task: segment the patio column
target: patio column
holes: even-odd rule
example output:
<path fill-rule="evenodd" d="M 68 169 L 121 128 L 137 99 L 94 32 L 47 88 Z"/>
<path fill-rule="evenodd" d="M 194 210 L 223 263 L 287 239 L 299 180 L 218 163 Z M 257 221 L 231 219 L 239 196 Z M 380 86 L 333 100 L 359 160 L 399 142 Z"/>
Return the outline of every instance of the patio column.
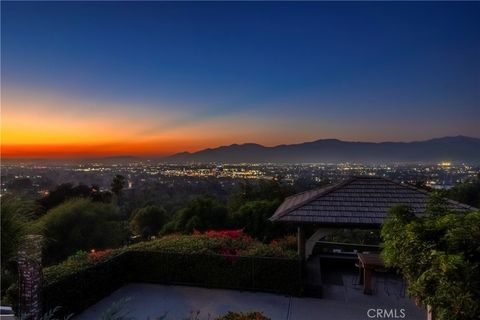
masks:
<path fill-rule="evenodd" d="M 319 228 L 307 241 L 306 239 L 305 248 L 305 258 L 308 259 L 308 257 L 312 254 L 314 249 L 317 242 L 325 237 L 335 231 L 335 229 L 329 228 Z"/>
<path fill-rule="evenodd" d="M 297 229 L 297 251 L 299 259 L 303 261 L 305 260 L 305 238 L 304 227 L 300 226 Z"/>

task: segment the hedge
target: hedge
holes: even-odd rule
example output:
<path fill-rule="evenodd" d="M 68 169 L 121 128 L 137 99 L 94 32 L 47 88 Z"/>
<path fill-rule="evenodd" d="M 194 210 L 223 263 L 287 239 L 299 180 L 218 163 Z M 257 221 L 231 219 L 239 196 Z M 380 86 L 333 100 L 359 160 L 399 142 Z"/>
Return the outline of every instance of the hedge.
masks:
<path fill-rule="evenodd" d="M 51 310 L 58 306 L 62 307 L 61 311 L 66 314 L 77 313 L 89 306 L 94 304 L 125 284 L 128 280 L 129 265 L 129 253 L 124 253 L 100 263 L 89 266 L 72 273 L 50 280 L 46 276 L 43 288 L 43 302 L 44 310 Z"/>
<path fill-rule="evenodd" d="M 198 254 L 229 254 L 226 252 L 234 252 L 234 255 L 243 256 L 280 257 L 293 258 L 297 257 L 296 250 L 296 239 L 289 237 L 273 241 L 267 244 L 257 241 L 246 235 L 241 235 L 234 238 L 222 235 L 228 231 L 218 231 L 214 234 L 212 230 L 204 234 L 184 235 L 177 234 L 165 236 L 153 241 L 142 242 L 129 246 L 127 250 L 172 252 L 175 253 Z M 291 248 L 293 240 L 293 251 Z"/>
<path fill-rule="evenodd" d="M 234 256 L 214 254 L 193 254 L 168 252 L 132 250 L 123 252 L 108 259 L 85 267 L 72 273 L 66 273 L 61 276 L 52 278 L 46 277 L 43 294 L 44 298 L 44 310 L 49 310 L 57 306 L 62 306 L 62 310 L 67 313 L 78 313 L 110 294 L 123 285 L 130 282 L 139 282 L 197 286 L 270 292 L 293 295 L 301 295 L 303 291 L 301 263 L 298 259 L 267 257 L 256 257 Z"/>

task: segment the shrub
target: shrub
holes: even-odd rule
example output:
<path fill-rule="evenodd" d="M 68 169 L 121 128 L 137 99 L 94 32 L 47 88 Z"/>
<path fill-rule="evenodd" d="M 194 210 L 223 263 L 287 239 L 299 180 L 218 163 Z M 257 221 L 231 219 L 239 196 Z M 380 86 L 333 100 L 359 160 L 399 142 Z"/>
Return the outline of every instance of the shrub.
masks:
<path fill-rule="evenodd" d="M 107 191 L 100 191 L 98 186 L 95 185 L 89 186 L 83 184 L 79 184 L 75 186 L 69 183 L 64 183 L 57 186 L 52 190 L 51 190 L 44 196 L 36 201 L 38 205 L 35 211 L 37 217 L 41 217 L 49 210 L 57 206 L 70 199 L 80 198 L 81 197 L 85 198 L 89 198 L 93 201 L 106 203 L 111 201 L 111 193 Z"/>
<path fill-rule="evenodd" d="M 279 224 L 275 224 L 268 220 L 274 213 L 280 204 L 280 201 L 275 200 L 271 201 L 267 200 L 259 200 L 255 201 L 251 201 L 244 204 L 232 215 L 233 221 L 236 226 L 243 228 L 245 232 L 255 238 L 263 241 L 275 238 L 285 234 L 285 227 Z"/>
<path fill-rule="evenodd" d="M 44 269 L 44 278 L 43 297 L 44 309 L 49 310 L 56 306 L 63 306 L 62 312 L 69 313 L 77 313 L 107 296 L 120 287 L 129 281 L 129 273 L 130 271 L 128 255 L 124 254 L 115 255 L 100 262 L 96 262 L 83 254 L 76 257 L 76 263 L 72 260 Z"/>
<path fill-rule="evenodd" d="M 147 239 L 159 232 L 165 223 L 167 219 L 167 215 L 166 210 L 162 208 L 154 205 L 150 205 L 137 210 L 134 214 L 130 223 L 130 229 L 132 233 L 137 235 L 141 235 L 143 239 Z"/>
<path fill-rule="evenodd" d="M 44 282 L 47 286 L 51 283 L 62 280 L 63 279 L 88 268 L 96 265 L 121 254 L 120 250 L 110 250 L 108 251 L 104 251 L 100 253 L 90 253 L 83 251 L 79 251 L 65 260 L 63 262 L 43 269 L 44 277 Z M 96 256 L 100 254 L 100 257 Z"/>
<path fill-rule="evenodd" d="M 457 184 L 452 188 L 446 191 L 445 190 L 445 195 L 449 198 L 475 207 L 480 209 L 480 175 L 478 175 L 476 179 L 472 179 L 472 180 Z"/>
<path fill-rule="evenodd" d="M 63 262 L 46 268 L 44 268 L 44 276 L 47 284 L 68 276 L 84 269 L 126 253 L 137 252 L 154 252 L 167 254 L 200 255 L 231 255 L 231 253 L 225 253 L 226 248 L 230 250 L 240 257 L 265 257 L 295 259 L 297 252 L 282 247 L 282 240 L 267 245 L 253 240 L 247 236 L 233 239 L 226 237 L 213 237 L 203 234 L 198 233 L 193 235 L 170 235 L 151 241 L 138 243 L 124 248 L 110 250 L 82 251 L 78 251 Z"/>
<path fill-rule="evenodd" d="M 478 250 L 480 242 L 480 212 L 462 213 L 454 213 L 440 210 L 441 214 L 432 214 L 422 218 L 418 218 L 412 214 L 408 207 L 400 206 L 392 209 L 382 229 L 382 236 L 385 242 L 383 255 L 387 265 L 399 268 L 409 285 L 408 289 L 410 294 L 414 296 L 423 304 L 432 306 L 435 316 L 442 320 L 458 320 L 477 319 L 480 315 L 480 263 L 480 254 Z"/>
<path fill-rule="evenodd" d="M 177 211 L 170 222 L 164 227 L 163 233 L 174 232 L 191 233 L 195 230 L 221 229 L 226 227 L 227 221 L 227 208 L 216 199 L 210 196 L 201 196 L 203 197 L 198 197 L 192 200 L 183 208 Z"/>
<path fill-rule="evenodd" d="M 243 230 L 239 229 L 241 230 L 209 230 L 203 233 L 209 237 L 218 238 L 230 238 L 234 239 L 246 237 L 243 233 Z M 193 234 L 197 235 L 201 234 L 201 232 L 195 230 Z"/>
<path fill-rule="evenodd" d="M 127 234 L 123 223 L 116 208 L 110 204 L 101 203 L 82 198 L 67 201 L 51 210 L 37 222 L 36 226 L 44 234 L 46 241 L 44 248 L 44 260 L 47 265 L 53 262 L 57 262 L 80 250 L 88 251 L 92 249 L 101 249 L 120 246 L 126 238 Z"/>
<path fill-rule="evenodd" d="M 234 251 L 236 255 L 245 256 L 256 256 L 277 257 L 292 258 L 296 257 L 296 252 L 281 245 L 277 242 L 273 242 L 269 244 L 265 244 L 255 240 L 237 230 L 210 231 L 203 233 L 197 231 L 192 235 L 182 235 L 176 234 L 170 235 L 151 241 L 138 243 L 130 246 L 128 250 L 139 250 L 169 252 L 191 254 L 225 254 L 227 248 L 231 255 Z"/>

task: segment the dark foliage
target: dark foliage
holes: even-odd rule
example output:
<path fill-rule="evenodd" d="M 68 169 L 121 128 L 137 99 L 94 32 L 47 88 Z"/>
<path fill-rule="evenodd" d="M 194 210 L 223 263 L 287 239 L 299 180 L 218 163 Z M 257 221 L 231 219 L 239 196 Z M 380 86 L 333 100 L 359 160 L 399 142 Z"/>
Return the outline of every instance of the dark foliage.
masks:
<path fill-rule="evenodd" d="M 264 241 L 268 241 L 281 236 L 288 234 L 290 230 L 284 225 L 274 224 L 268 220 L 274 213 L 276 209 L 286 197 L 295 193 L 295 189 L 290 185 L 283 183 L 281 179 L 274 179 L 270 180 L 261 180 L 256 183 L 252 183 L 248 181 L 243 182 L 239 187 L 239 190 L 231 195 L 228 201 L 228 205 L 231 219 L 235 228 L 243 229 L 246 233 L 255 238 Z"/>
<path fill-rule="evenodd" d="M 286 234 L 286 226 L 279 224 L 274 224 L 268 220 L 273 214 L 281 202 L 277 200 L 256 200 L 254 201 L 250 201 L 242 205 L 232 216 L 234 225 L 238 228 L 242 228 L 244 232 L 253 237 L 262 241 L 268 241 Z"/>
<path fill-rule="evenodd" d="M 84 197 L 89 198 L 93 201 L 106 203 L 111 201 L 111 192 L 101 192 L 99 187 L 95 185 L 89 186 L 83 184 L 79 184 L 75 186 L 69 183 L 65 183 L 59 185 L 54 189 L 50 191 L 47 195 L 37 200 L 38 207 L 36 210 L 36 216 L 38 217 L 44 214 L 49 210 L 57 206 L 70 199 Z"/>
<path fill-rule="evenodd" d="M 458 184 L 446 192 L 446 196 L 452 199 L 472 206 L 480 209 L 480 177 L 475 178 L 477 179 Z"/>
<path fill-rule="evenodd" d="M 96 203 L 88 199 L 79 198 L 70 200 L 54 208 L 36 222 L 35 228 L 45 236 L 46 241 L 43 249 L 45 265 L 51 264 L 62 260 L 79 250 L 87 250 L 116 247 L 122 244 L 126 238 L 127 234 L 123 223 L 120 219 L 117 209 L 112 204 Z"/>
<path fill-rule="evenodd" d="M 20 177 L 22 178 L 17 178 L 9 181 L 6 185 L 7 188 L 12 191 L 17 192 L 21 192 L 33 189 L 33 183 L 31 179 L 30 178 L 26 178 Z"/>
<path fill-rule="evenodd" d="M 239 185 L 239 190 L 231 195 L 228 201 L 229 212 L 236 212 L 241 206 L 250 201 L 264 200 L 275 201 L 283 201 L 284 198 L 295 193 L 295 189 L 290 185 L 284 183 L 280 180 L 276 179 L 270 180 L 261 180 L 256 183 L 245 181 Z"/>
<path fill-rule="evenodd" d="M 137 210 L 134 214 L 130 223 L 130 229 L 134 235 L 141 235 L 142 239 L 147 239 L 154 235 L 158 234 L 158 233 L 167 221 L 167 215 L 166 210 L 162 208 L 154 205 L 149 205 Z"/>
<path fill-rule="evenodd" d="M 443 320 L 470 320 L 477 319 L 480 315 L 480 308 L 478 304 L 480 300 L 480 254 L 478 250 L 480 243 L 480 212 L 463 213 L 449 212 L 444 208 L 436 213 L 432 211 L 429 215 L 421 218 L 417 217 L 405 205 L 392 208 L 382 230 L 382 234 L 385 244 L 383 255 L 387 265 L 398 268 L 409 284 L 408 291 L 423 304 L 432 306 L 436 318 Z M 430 204 L 430 209 L 441 208 L 441 204 Z"/>
<path fill-rule="evenodd" d="M 126 180 L 124 176 L 117 174 L 113 179 L 111 185 L 111 190 L 116 196 L 120 196 L 121 191 L 122 191 L 126 184 Z"/>
<path fill-rule="evenodd" d="M 202 231 L 212 229 L 224 229 L 228 224 L 228 212 L 226 207 L 214 197 L 208 195 L 195 198 L 189 202 L 185 207 L 177 211 L 169 223 L 166 224 L 163 233 L 176 232 L 191 233 L 195 230 Z"/>

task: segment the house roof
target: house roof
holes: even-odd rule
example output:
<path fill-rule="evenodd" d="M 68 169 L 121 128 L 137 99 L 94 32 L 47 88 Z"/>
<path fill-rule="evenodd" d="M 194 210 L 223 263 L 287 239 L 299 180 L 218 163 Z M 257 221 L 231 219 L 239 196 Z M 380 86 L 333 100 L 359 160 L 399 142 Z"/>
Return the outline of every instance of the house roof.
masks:
<path fill-rule="evenodd" d="M 304 192 L 286 198 L 270 219 L 272 221 L 299 223 L 307 223 L 321 225 L 352 225 L 365 226 L 380 225 L 386 217 L 388 211 L 393 205 L 402 204 L 410 206 L 416 215 L 424 215 L 429 194 L 427 191 L 415 187 L 379 177 L 354 177 L 345 181 L 333 185 Z M 452 210 L 466 212 L 479 209 L 451 200 L 447 200 L 449 206 Z"/>

